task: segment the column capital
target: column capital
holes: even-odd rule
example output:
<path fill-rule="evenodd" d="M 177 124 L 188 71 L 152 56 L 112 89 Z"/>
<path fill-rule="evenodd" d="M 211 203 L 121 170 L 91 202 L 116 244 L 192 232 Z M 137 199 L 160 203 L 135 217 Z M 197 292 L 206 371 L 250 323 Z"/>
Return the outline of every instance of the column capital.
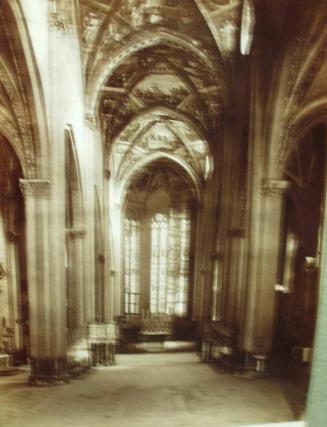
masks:
<path fill-rule="evenodd" d="M 108 180 L 111 178 L 111 170 L 109 168 L 105 168 L 104 171 L 104 177 L 107 181 Z"/>
<path fill-rule="evenodd" d="M 51 192 L 51 183 L 49 180 L 35 179 L 20 179 L 20 183 L 19 183 L 22 193 L 25 198 L 29 197 L 46 198 L 50 198 Z"/>
<path fill-rule="evenodd" d="M 97 124 L 97 119 L 94 115 L 90 113 L 86 113 L 84 117 L 84 122 L 86 126 L 92 130 L 93 130 L 97 129 L 98 123 Z"/>
<path fill-rule="evenodd" d="M 87 232 L 83 229 L 79 228 L 69 228 L 67 229 L 66 230 L 66 234 L 72 238 L 75 239 L 82 239 L 85 237 L 86 233 Z"/>
<path fill-rule="evenodd" d="M 8 231 L 7 236 L 8 240 L 11 242 L 18 242 L 20 238 L 20 234 L 19 234 L 14 231 Z"/>
<path fill-rule="evenodd" d="M 53 12 L 49 14 L 49 17 L 48 21 L 50 28 L 53 28 L 60 33 L 65 34 L 71 34 L 72 32 L 72 27 L 70 23 L 69 25 L 67 18 L 64 13 Z"/>
<path fill-rule="evenodd" d="M 264 195 L 282 195 L 289 189 L 291 184 L 290 181 L 272 178 L 262 178 L 260 182 L 259 188 L 260 192 Z"/>

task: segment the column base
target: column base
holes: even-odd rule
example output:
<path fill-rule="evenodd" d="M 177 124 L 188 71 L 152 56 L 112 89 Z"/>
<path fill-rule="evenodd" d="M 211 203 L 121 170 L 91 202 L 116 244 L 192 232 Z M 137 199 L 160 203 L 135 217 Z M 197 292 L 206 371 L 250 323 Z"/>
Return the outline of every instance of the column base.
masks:
<path fill-rule="evenodd" d="M 239 370 L 237 375 L 242 377 L 251 379 L 262 378 L 266 378 L 271 376 L 269 369 L 269 355 L 265 354 L 248 354 L 245 359 L 243 366 L 240 366 Z"/>
<path fill-rule="evenodd" d="M 116 350 L 116 345 L 112 343 L 94 343 L 91 345 L 92 361 L 92 366 L 96 366 L 100 365 L 107 366 L 111 366 L 116 364 L 115 358 Z"/>
<path fill-rule="evenodd" d="M 39 386 L 60 385 L 65 384 L 69 382 L 68 366 L 66 356 L 61 358 L 41 358 L 39 359 L 31 358 L 31 374 L 29 378 L 29 384 L 35 386 Z"/>
<path fill-rule="evenodd" d="M 268 364 L 268 355 L 253 355 L 253 357 L 255 360 L 255 369 L 256 373 L 260 375 L 264 375 L 267 374 Z"/>

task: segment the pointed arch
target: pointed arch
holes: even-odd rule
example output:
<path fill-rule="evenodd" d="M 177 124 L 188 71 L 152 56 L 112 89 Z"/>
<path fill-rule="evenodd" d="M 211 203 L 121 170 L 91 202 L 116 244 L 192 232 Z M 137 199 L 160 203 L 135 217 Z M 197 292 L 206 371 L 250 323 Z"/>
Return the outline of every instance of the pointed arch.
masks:
<path fill-rule="evenodd" d="M 1 3 L 1 8 L 4 12 L 12 63 L 10 67 L 6 68 L 7 71 L 2 75 L 7 86 L 13 96 L 11 100 L 14 110 L 14 121 L 17 125 L 11 129 L 11 140 L 16 140 L 15 145 L 21 144 L 24 157 L 23 167 L 26 177 L 48 176 L 48 171 L 49 147 L 48 126 L 44 96 L 40 75 L 24 13 L 20 2 L 16 0 L 11 1 L 5 0 Z"/>
<path fill-rule="evenodd" d="M 200 202 L 201 198 L 201 182 L 199 178 L 196 173 L 188 163 L 182 159 L 164 152 L 155 152 L 135 164 L 128 172 L 120 182 L 120 186 L 119 190 L 118 195 L 119 204 L 122 205 L 129 185 L 132 180 L 136 174 L 146 166 L 157 160 L 161 159 L 165 159 L 169 160 L 178 165 L 185 171 L 190 178 L 194 185 L 197 197 L 197 201 Z"/>
<path fill-rule="evenodd" d="M 67 207 L 68 213 L 66 211 L 68 227 L 75 228 L 84 228 L 84 209 L 83 192 L 80 168 L 76 147 L 73 129 L 71 125 L 67 123 L 65 130 L 65 150 L 66 172 L 66 187 Z"/>

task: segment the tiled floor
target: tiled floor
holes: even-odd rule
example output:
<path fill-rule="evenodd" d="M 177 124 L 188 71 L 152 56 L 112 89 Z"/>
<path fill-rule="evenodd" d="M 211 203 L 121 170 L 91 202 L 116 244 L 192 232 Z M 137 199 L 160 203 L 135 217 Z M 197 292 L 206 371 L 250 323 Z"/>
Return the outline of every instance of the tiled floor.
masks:
<path fill-rule="evenodd" d="M 11 377 L 0 377 L 0 427 L 68 427 L 72 426 L 85 427 L 126 427 L 172 427 L 187 426 L 226 427 L 294 420 L 293 415 L 284 397 L 280 383 L 273 379 L 248 380 L 217 372 L 207 365 L 200 362 L 196 354 L 190 353 L 121 355 L 117 357 L 118 366 L 93 369 L 82 378 L 74 380 L 68 385 L 53 387 L 38 388 L 26 386 L 27 372 Z"/>

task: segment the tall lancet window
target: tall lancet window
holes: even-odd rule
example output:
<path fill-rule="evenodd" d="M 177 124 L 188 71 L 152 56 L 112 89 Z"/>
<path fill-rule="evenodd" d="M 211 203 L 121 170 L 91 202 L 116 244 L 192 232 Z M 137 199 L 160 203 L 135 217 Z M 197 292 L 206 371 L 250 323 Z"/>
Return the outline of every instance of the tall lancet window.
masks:
<path fill-rule="evenodd" d="M 177 314 L 175 315 L 183 316 L 187 314 L 189 271 L 190 229 L 191 225 L 189 215 L 187 211 L 175 212 L 171 210 L 169 215 L 157 214 L 152 218 L 151 225 L 151 299 L 150 312 L 155 313 Z"/>
<path fill-rule="evenodd" d="M 139 314 L 140 279 L 140 267 L 139 263 L 140 249 L 140 225 L 138 221 L 131 219 L 126 219 L 125 222 L 125 313 L 130 314 Z"/>
<path fill-rule="evenodd" d="M 169 261 L 168 257 L 169 249 L 169 223 L 167 215 L 158 213 L 152 218 L 151 225 L 151 284 L 150 299 L 151 297 L 150 310 L 153 313 L 166 313 L 172 307 L 168 307 L 167 300 L 168 284 L 167 280 L 168 276 L 168 267 Z"/>
<path fill-rule="evenodd" d="M 180 254 L 179 258 L 180 260 L 179 267 L 178 282 L 176 299 L 175 304 L 175 313 L 179 315 L 187 315 L 187 307 L 189 288 L 188 290 L 189 274 L 189 264 L 190 238 L 191 224 L 190 217 L 188 212 L 185 211 L 180 213 L 179 222 L 180 222 L 179 235 L 176 239 L 179 239 L 180 245 Z"/>
<path fill-rule="evenodd" d="M 191 243 L 191 228 L 195 218 L 193 208 L 195 199 L 192 184 L 182 171 L 168 161 L 161 160 L 147 167 L 132 183 L 126 196 L 125 209 L 125 228 L 124 247 L 125 251 L 124 272 L 124 302 L 125 314 L 166 314 L 182 317 L 187 316 L 190 310 L 190 293 L 192 289 L 192 263 L 190 259 Z"/>

